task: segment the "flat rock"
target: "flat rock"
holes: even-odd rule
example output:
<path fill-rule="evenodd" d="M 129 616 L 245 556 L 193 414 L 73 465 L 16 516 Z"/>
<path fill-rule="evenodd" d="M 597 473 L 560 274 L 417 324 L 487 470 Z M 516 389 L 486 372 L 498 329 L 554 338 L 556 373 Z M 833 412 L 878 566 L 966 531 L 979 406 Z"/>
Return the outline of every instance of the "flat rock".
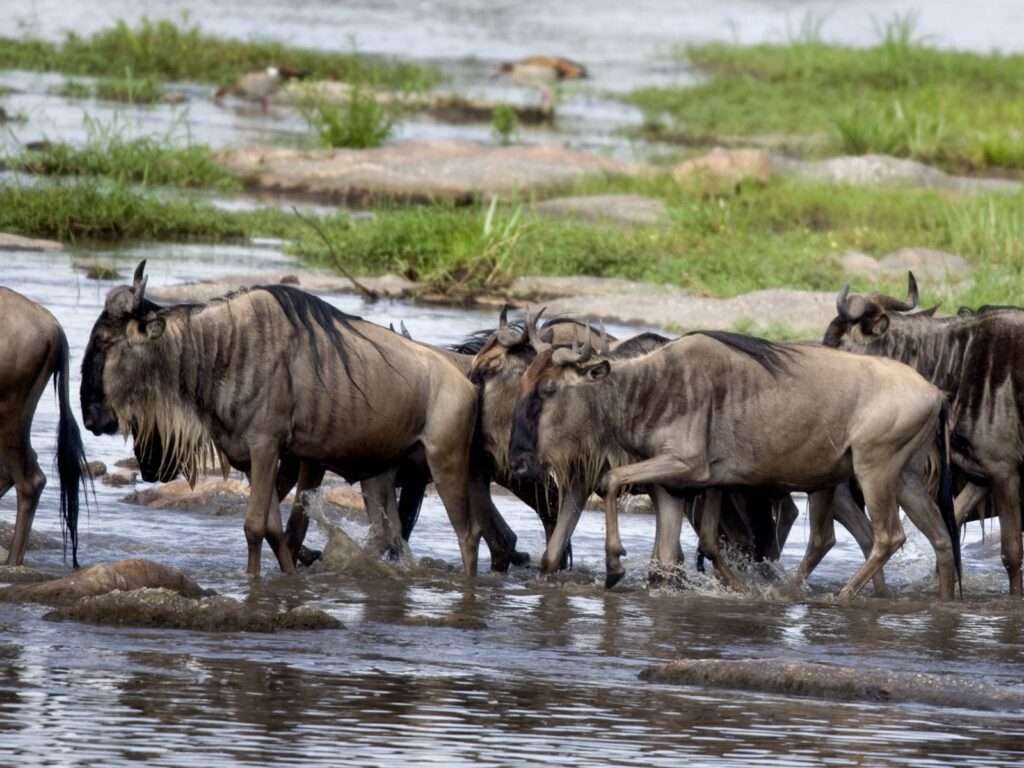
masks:
<path fill-rule="evenodd" d="M 281 630 L 304 630 L 341 628 L 341 622 L 317 608 L 302 606 L 283 611 L 251 606 L 231 598 L 220 596 L 198 598 L 185 596 L 174 590 L 162 588 L 139 588 L 82 598 L 47 614 L 44 618 L 51 620 L 75 620 L 95 624 L 140 627 L 154 627 L 203 631 L 254 632 L 275 632 Z"/>
<path fill-rule="evenodd" d="M 663 201 L 640 195 L 622 194 L 612 195 L 579 196 L 556 198 L 541 202 L 534 206 L 534 211 L 547 215 L 563 218 L 579 219 L 590 222 L 630 226 L 655 226 L 664 224 L 669 221 L 668 209 Z"/>
<path fill-rule="evenodd" d="M 973 273 L 973 267 L 959 255 L 933 249 L 909 247 L 900 249 L 880 259 L 879 268 L 883 273 L 896 276 L 905 275 L 907 271 L 913 271 L 916 277 L 931 282 L 939 282 L 962 279 Z"/>
<path fill-rule="evenodd" d="M 545 305 L 549 314 L 565 314 L 591 319 L 663 327 L 678 331 L 714 328 L 731 328 L 740 324 L 755 333 L 762 328 L 782 326 L 794 332 L 816 339 L 835 315 L 835 294 L 787 289 L 768 289 L 728 298 L 717 298 L 697 296 L 682 289 L 624 280 L 590 281 L 579 278 L 554 278 L 534 277 L 517 281 L 512 292 L 536 302 L 535 309 Z"/>
<path fill-rule="evenodd" d="M 408 141 L 366 150 L 328 149 L 305 151 L 280 147 L 252 146 L 225 149 L 217 153 L 216 160 L 231 172 L 248 180 L 254 187 L 264 191 L 302 195 L 330 201 L 360 204 L 378 200 L 421 202 L 444 200 L 465 202 L 494 195 L 554 192 L 590 175 L 623 175 L 635 172 L 638 168 L 609 158 L 552 145 L 519 145 L 499 147 L 469 141 Z"/>
<path fill-rule="evenodd" d="M 59 242 L 50 240 L 30 238 L 10 233 L 4 233 L 0 232 L 0 251 L 42 251 L 47 252 L 60 251 L 64 250 L 64 245 Z"/>
<path fill-rule="evenodd" d="M 794 160 L 777 156 L 772 159 L 774 167 L 782 174 L 795 178 L 826 183 L 871 186 L 911 186 L 952 190 L 967 194 L 994 192 L 1015 192 L 1022 188 L 1021 182 L 1003 179 L 954 176 L 917 161 L 884 155 L 869 154 L 857 156 L 841 156 L 820 160 Z"/>
<path fill-rule="evenodd" d="M 1024 706 L 1024 694 L 980 681 L 974 677 L 906 672 L 891 670 L 773 659 L 681 659 L 667 664 L 649 667 L 640 674 L 641 679 L 652 682 L 705 686 L 820 698 L 830 701 L 843 700 L 885 702 L 915 702 L 938 706 L 955 706 L 1014 711 Z"/>
<path fill-rule="evenodd" d="M 147 290 L 147 296 L 164 303 L 187 303 L 206 302 L 240 288 L 279 283 L 295 285 L 307 291 L 320 295 L 359 292 L 348 278 L 305 270 L 291 272 L 227 275 L 207 280 L 155 288 Z M 414 294 L 419 287 L 416 283 L 394 274 L 385 274 L 380 276 L 358 278 L 361 284 L 385 298 L 405 298 Z"/>
<path fill-rule="evenodd" d="M 689 159 L 675 166 L 672 172 L 673 178 L 678 182 L 683 183 L 695 179 L 716 180 L 726 184 L 735 184 L 747 179 L 751 179 L 765 183 L 776 173 L 776 164 L 774 156 L 764 149 L 737 148 L 737 149 L 717 147 L 706 154 L 699 157 Z"/>
<path fill-rule="evenodd" d="M 82 569 L 64 577 L 33 584 L 20 584 L 0 589 L 0 601 L 19 602 L 34 602 L 54 605 L 69 604 L 83 597 L 99 595 L 118 590 L 132 590 L 147 587 L 158 587 L 191 597 L 198 597 L 204 592 L 199 585 L 178 569 L 143 559 L 128 559 L 109 563 L 99 564 Z"/>

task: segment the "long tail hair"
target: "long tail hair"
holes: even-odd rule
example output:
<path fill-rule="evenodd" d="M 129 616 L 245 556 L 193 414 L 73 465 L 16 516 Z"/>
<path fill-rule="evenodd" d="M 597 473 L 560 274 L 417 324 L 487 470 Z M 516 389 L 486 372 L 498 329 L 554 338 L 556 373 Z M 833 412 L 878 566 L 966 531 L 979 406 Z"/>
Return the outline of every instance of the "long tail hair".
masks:
<path fill-rule="evenodd" d="M 57 463 L 60 486 L 60 514 L 65 557 L 70 540 L 73 566 L 79 568 L 77 556 L 78 544 L 78 522 L 80 503 L 80 487 L 86 488 L 91 478 L 79 429 L 71 408 L 69 397 L 69 351 L 67 339 L 64 332 L 59 330 L 59 356 L 54 376 L 54 387 L 59 403 L 59 414 L 57 438 Z"/>

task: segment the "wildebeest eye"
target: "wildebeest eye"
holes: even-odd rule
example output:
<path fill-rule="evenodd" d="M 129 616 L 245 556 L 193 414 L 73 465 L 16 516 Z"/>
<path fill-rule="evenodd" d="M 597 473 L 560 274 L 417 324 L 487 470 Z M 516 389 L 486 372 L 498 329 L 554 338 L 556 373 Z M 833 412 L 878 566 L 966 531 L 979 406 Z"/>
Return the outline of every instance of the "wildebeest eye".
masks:
<path fill-rule="evenodd" d="M 542 397 L 549 397 L 557 391 L 557 385 L 555 381 L 551 380 L 548 380 L 541 383 L 539 387 L 539 392 Z"/>

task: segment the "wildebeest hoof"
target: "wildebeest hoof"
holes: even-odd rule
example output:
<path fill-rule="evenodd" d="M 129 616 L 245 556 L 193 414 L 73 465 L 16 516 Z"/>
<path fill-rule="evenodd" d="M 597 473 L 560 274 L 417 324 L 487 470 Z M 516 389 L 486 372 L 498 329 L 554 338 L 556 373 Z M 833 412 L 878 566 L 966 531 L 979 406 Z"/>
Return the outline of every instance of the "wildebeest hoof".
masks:
<path fill-rule="evenodd" d="M 625 570 L 610 572 L 606 573 L 606 581 L 605 583 L 606 589 L 611 589 L 620 582 L 625 575 Z"/>
<path fill-rule="evenodd" d="M 510 560 L 512 565 L 518 567 L 524 567 L 530 565 L 531 559 L 529 553 L 514 551 Z"/>
<path fill-rule="evenodd" d="M 304 546 L 301 546 L 297 554 L 297 561 L 306 567 L 310 567 L 313 563 L 322 558 L 322 551 L 308 548 Z"/>

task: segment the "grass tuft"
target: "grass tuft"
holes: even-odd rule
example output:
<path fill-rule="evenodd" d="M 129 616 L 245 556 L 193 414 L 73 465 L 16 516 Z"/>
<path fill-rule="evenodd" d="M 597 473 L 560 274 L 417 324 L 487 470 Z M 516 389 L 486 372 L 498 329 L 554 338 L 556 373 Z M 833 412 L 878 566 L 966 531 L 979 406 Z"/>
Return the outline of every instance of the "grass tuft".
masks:
<path fill-rule="evenodd" d="M 327 147 L 361 149 L 377 147 L 386 142 L 394 129 L 395 115 L 393 110 L 378 102 L 371 90 L 358 83 L 354 83 L 344 104 L 336 104 L 317 97 L 310 92 L 300 104 L 300 112 L 323 146 Z"/>
<path fill-rule="evenodd" d="M 153 104 L 163 100 L 163 90 L 159 82 L 152 78 L 134 78 L 130 74 L 124 77 L 98 80 L 93 86 L 80 81 L 68 80 L 57 90 L 57 95 L 73 99 L 94 98 L 109 101 L 115 101 L 138 105 Z"/>

